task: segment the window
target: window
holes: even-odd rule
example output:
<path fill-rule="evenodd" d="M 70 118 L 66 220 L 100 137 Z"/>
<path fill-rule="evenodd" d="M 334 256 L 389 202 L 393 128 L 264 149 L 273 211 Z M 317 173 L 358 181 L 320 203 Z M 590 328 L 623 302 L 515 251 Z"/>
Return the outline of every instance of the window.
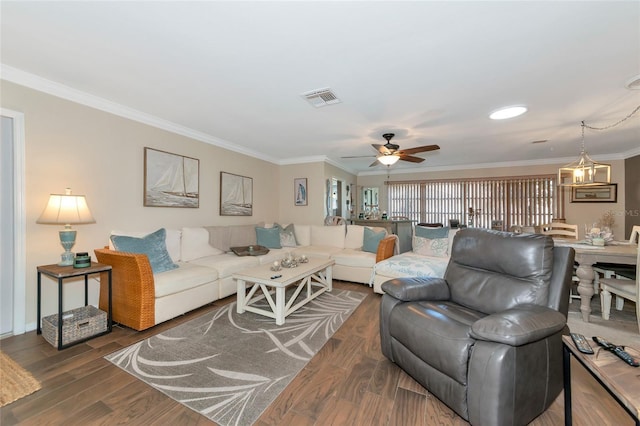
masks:
<path fill-rule="evenodd" d="M 514 177 L 399 182 L 387 182 L 388 196 L 388 209 L 391 216 L 406 216 L 417 222 L 438 223 L 448 224 L 450 219 L 458 219 L 460 223 L 479 227 L 490 228 L 502 222 L 502 229 L 508 230 L 511 225 L 531 226 L 551 222 L 554 217 L 564 217 L 563 204 L 557 189 L 555 175 L 542 176 Z"/>

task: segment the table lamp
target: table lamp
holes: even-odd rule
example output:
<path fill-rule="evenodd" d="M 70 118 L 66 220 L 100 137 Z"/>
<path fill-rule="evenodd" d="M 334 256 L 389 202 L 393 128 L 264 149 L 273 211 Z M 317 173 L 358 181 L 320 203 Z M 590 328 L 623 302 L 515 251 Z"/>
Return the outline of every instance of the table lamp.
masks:
<path fill-rule="evenodd" d="M 44 224 L 65 224 L 64 229 L 59 231 L 60 242 L 65 251 L 61 256 L 61 262 L 57 264 L 60 266 L 69 266 L 74 264 L 74 255 L 71 250 L 75 243 L 76 237 L 76 230 L 71 229 L 71 224 L 80 224 L 95 223 L 87 204 L 84 195 L 71 195 L 71 188 L 66 188 L 66 194 L 50 194 L 49 200 L 47 205 L 37 221 L 37 223 Z"/>

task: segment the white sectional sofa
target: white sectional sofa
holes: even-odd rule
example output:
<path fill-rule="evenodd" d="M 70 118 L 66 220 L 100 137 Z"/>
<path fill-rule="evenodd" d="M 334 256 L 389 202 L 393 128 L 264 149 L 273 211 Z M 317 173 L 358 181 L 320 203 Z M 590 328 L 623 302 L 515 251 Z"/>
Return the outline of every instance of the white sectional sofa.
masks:
<path fill-rule="evenodd" d="M 447 236 L 446 251 L 442 250 L 434 254 L 434 250 L 418 248 L 415 232 L 412 237 L 412 250 L 386 259 L 374 265 L 374 269 L 370 283 L 376 293 L 383 294 L 384 292 L 381 287 L 382 284 L 390 279 L 404 277 L 437 277 L 442 278 L 448 265 L 454 236 L 458 232 L 458 228 L 451 229 L 446 227 Z"/>
<path fill-rule="evenodd" d="M 374 229 L 385 234 L 375 253 L 363 251 L 365 227 L 357 225 L 327 226 L 293 224 L 297 243 L 280 248 L 270 248 L 269 253 L 257 256 L 239 256 L 229 251 L 231 247 L 257 245 L 256 228 L 269 228 L 263 224 L 251 225 L 194 227 L 164 230 L 166 249 L 171 262 L 168 270 L 154 273 L 148 255 L 140 253 L 116 251 L 111 240 L 122 241 L 121 237 L 134 237 L 127 240 L 144 241 L 157 233 L 112 231 L 109 248 L 95 250 L 98 262 L 113 265 L 113 318 L 116 322 L 138 330 L 142 330 L 209 303 L 236 293 L 236 283 L 232 275 L 245 269 L 283 259 L 289 252 L 295 256 L 322 257 L 335 259 L 332 278 L 368 284 L 371 279 L 373 267 L 377 262 L 393 255 L 396 241 L 396 236 L 386 236 L 385 229 Z M 101 286 L 100 307 L 106 310 L 107 293 L 105 286 Z"/>

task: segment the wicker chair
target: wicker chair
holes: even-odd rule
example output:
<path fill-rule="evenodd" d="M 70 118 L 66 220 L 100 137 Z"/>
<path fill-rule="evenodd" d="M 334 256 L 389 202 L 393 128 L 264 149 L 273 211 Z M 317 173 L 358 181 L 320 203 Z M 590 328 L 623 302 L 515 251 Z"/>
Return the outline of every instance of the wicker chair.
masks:
<path fill-rule="evenodd" d="M 146 255 L 120 252 L 116 253 L 108 249 L 96 249 L 95 252 L 98 262 L 112 266 L 112 283 L 126 283 L 126 285 L 112 285 L 112 307 L 113 321 L 139 331 L 155 326 L 155 290 L 153 274 Z M 108 286 L 100 286 L 99 308 L 105 311 L 108 309 Z M 101 282 L 107 282 L 107 277 L 101 277 Z"/>

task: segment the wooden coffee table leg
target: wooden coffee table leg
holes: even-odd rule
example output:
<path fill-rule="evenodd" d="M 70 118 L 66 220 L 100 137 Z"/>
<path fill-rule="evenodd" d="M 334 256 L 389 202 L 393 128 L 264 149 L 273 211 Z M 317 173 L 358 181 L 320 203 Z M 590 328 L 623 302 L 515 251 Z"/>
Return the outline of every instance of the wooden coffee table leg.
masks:
<path fill-rule="evenodd" d="M 285 287 L 276 287 L 275 292 L 276 290 L 275 317 L 276 321 L 276 325 L 283 325 L 285 322 Z"/>
<path fill-rule="evenodd" d="M 237 313 L 244 313 L 246 304 L 246 284 L 245 280 L 237 279 Z"/>

